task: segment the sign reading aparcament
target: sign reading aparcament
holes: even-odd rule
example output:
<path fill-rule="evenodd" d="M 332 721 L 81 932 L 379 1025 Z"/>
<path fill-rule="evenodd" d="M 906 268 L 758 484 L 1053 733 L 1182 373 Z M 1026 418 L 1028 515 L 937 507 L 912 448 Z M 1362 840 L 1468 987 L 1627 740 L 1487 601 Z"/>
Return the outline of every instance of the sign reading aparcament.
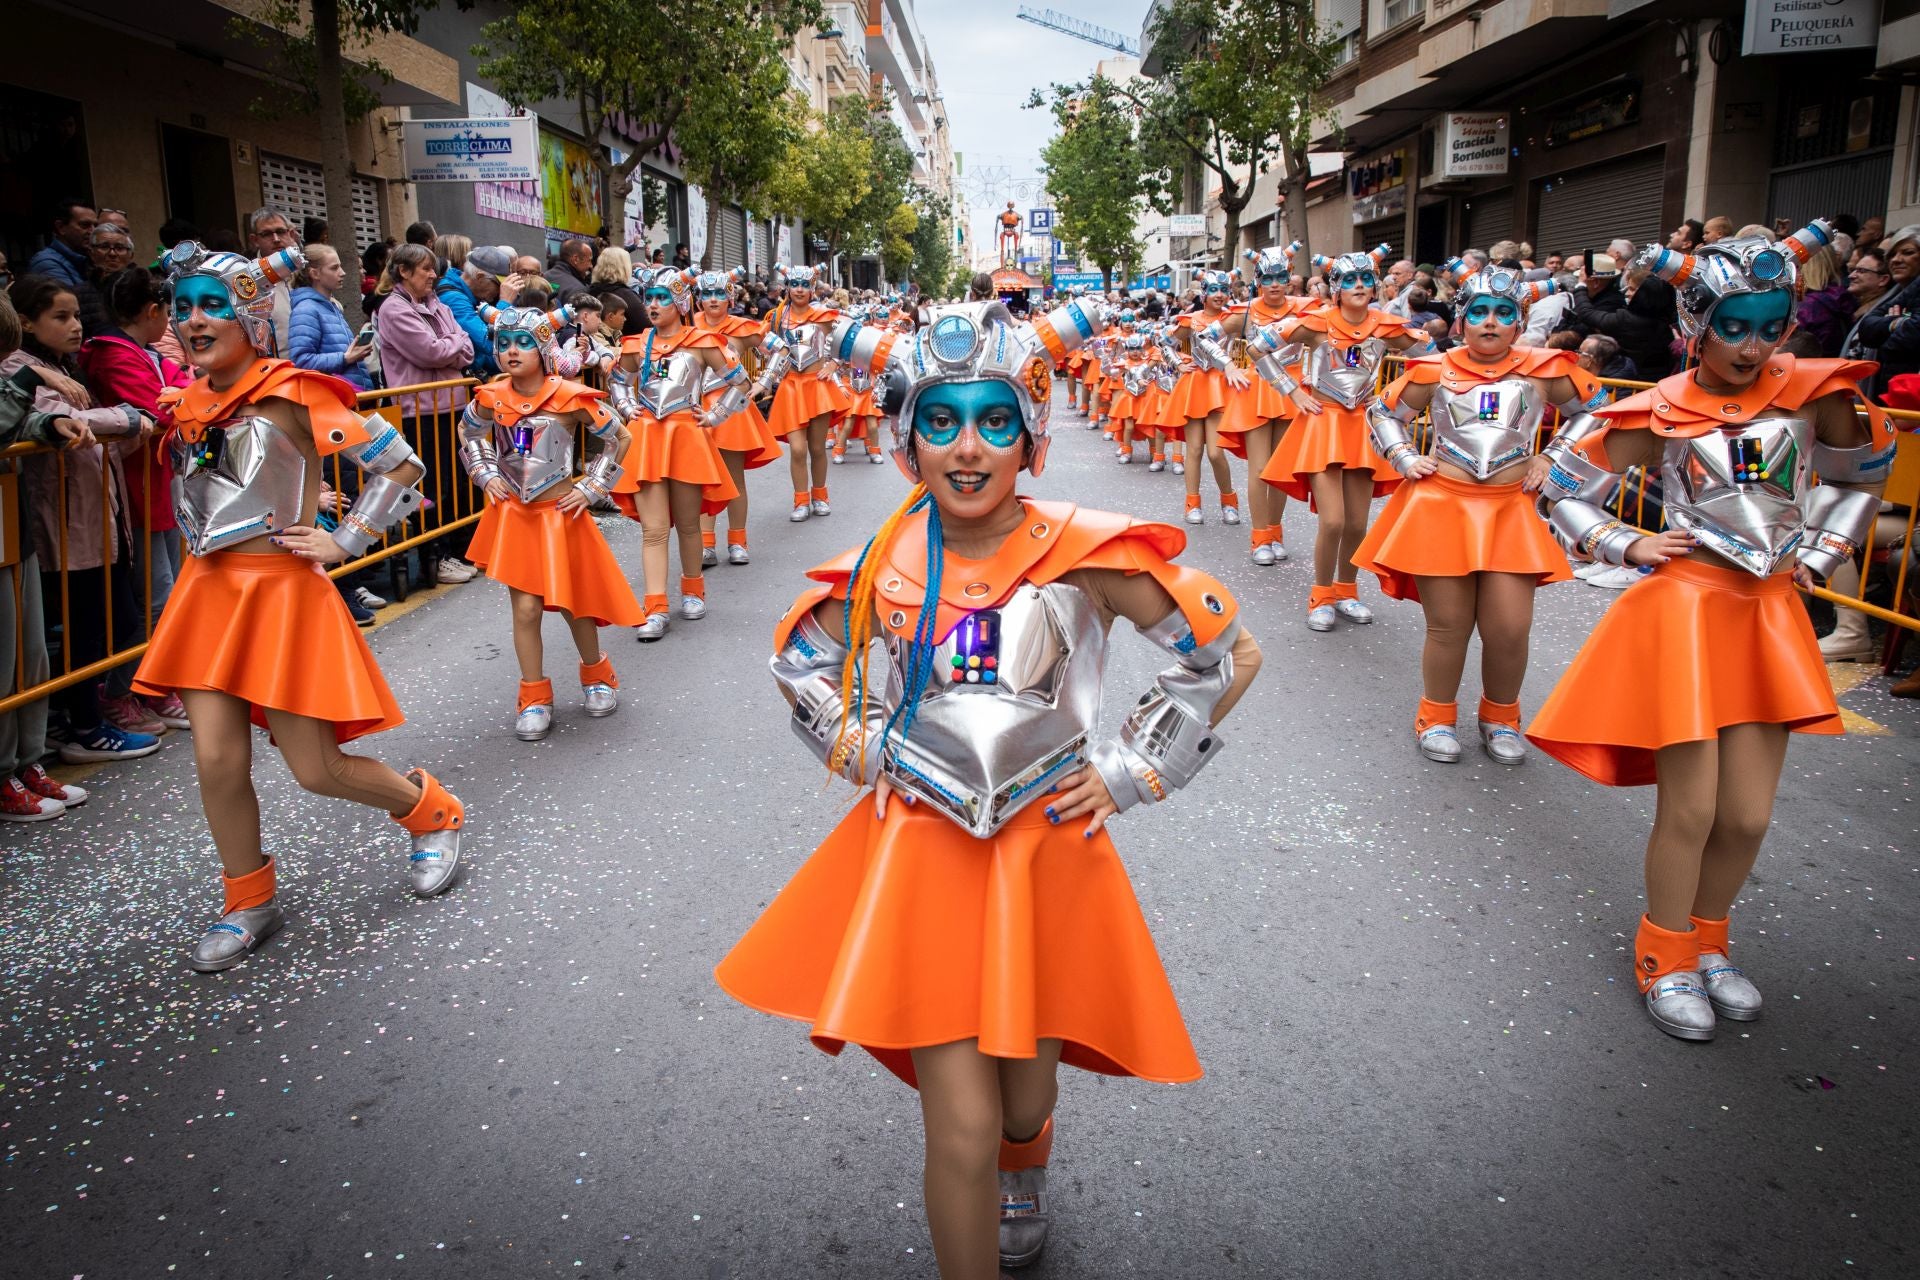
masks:
<path fill-rule="evenodd" d="M 404 136 L 404 158 L 409 182 L 505 182 L 536 181 L 541 177 L 537 119 L 530 116 L 500 118 L 475 118 L 407 121 Z"/>
<path fill-rule="evenodd" d="M 1748 56 L 1826 50 L 1875 47 L 1878 38 L 1879 0 L 1747 0 L 1743 55 Z"/>
<path fill-rule="evenodd" d="M 1443 146 L 1440 177 L 1453 178 L 1505 175 L 1509 168 L 1509 118 L 1504 112 L 1455 112 L 1444 115 Z"/>

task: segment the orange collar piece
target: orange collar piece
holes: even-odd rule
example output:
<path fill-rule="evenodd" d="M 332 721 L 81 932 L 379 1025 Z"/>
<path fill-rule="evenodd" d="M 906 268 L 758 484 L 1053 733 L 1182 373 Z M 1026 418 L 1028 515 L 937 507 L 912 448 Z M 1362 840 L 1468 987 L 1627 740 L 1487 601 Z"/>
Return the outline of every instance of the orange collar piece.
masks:
<path fill-rule="evenodd" d="M 766 325 L 762 322 L 728 314 L 718 322 L 710 322 L 702 312 L 695 312 L 693 319 L 696 327 L 704 331 L 718 333 L 729 338 L 756 337 L 766 332 Z"/>
<path fill-rule="evenodd" d="M 1372 337 L 1392 338 L 1404 332 L 1404 322 L 1371 305 L 1359 325 L 1349 324 L 1336 305 L 1329 304 L 1303 311 L 1294 316 L 1285 332 L 1288 337 L 1302 329 L 1326 334 L 1348 345 L 1356 344 Z"/>
<path fill-rule="evenodd" d="M 657 330 L 651 329 L 622 338 L 621 347 L 622 354 L 646 355 L 649 336 L 653 337 L 652 350 L 655 357 L 662 357 L 686 348 L 723 347 L 727 341 L 718 331 L 700 329 L 692 325 L 682 324 L 671 338 L 660 338 Z"/>
<path fill-rule="evenodd" d="M 509 379 L 501 378 L 475 389 L 474 399 L 491 412 L 501 425 L 510 426 L 522 417 L 544 411 L 559 415 L 577 411 L 589 414 L 597 423 L 605 421 L 607 411 L 602 403 L 606 393 L 555 375 L 547 375 L 538 391 L 531 397 L 522 396 L 515 391 Z"/>
<path fill-rule="evenodd" d="M 315 442 L 324 457 L 349 444 L 366 442 L 367 437 L 357 405 L 357 389 L 343 380 L 299 367 L 283 359 L 256 359 L 234 384 L 216 392 L 203 377 L 184 387 L 166 389 L 159 397 L 160 404 L 171 409 L 175 430 L 189 443 L 199 441 L 207 428 L 232 416 L 246 406 L 271 398 L 287 399 L 307 410 Z"/>

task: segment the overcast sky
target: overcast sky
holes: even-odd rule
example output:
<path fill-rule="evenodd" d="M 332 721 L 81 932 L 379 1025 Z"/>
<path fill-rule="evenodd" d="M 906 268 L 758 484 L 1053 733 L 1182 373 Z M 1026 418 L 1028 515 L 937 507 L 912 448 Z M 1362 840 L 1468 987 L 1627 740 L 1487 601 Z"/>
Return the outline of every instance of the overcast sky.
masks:
<path fill-rule="evenodd" d="M 1020 0 L 916 0 L 916 12 L 945 97 L 953 149 L 963 158 L 958 182 L 968 198 L 973 225 L 968 232 L 972 243 L 992 243 L 992 219 L 1010 198 L 1023 210 L 1040 202 L 1039 151 L 1053 130 L 1050 114 L 1022 109 L 1032 88 L 1085 78 L 1108 52 L 1093 44 L 1016 19 Z M 1122 32 L 1135 43 L 1150 0 L 1029 0 L 1031 9 L 1047 9 Z"/>

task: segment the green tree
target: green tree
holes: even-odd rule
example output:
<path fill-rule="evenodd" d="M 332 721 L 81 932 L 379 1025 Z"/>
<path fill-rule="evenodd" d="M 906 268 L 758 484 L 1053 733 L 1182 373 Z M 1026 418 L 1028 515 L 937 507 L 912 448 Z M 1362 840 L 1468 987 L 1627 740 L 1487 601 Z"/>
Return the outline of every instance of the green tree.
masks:
<path fill-rule="evenodd" d="M 834 254 L 861 228 L 860 211 L 872 188 L 873 143 L 864 131 L 835 124 L 835 118 L 815 115 L 792 143 L 786 158 L 767 183 L 768 212 L 804 220 L 808 236 L 820 238 Z"/>
<path fill-rule="evenodd" d="M 673 138 L 697 138 L 710 154 L 689 160 L 723 169 L 730 122 L 752 118 L 767 108 L 770 84 L 779 83 L 772 97 L 785 97 L 784 51 L 799 29 L 820 19 L 820 0 L 523 0 L 511 14 L 486 24 L 473 51 L 481 75 L 493 80 L 517 107 L 553 98 L 575 103 L 605 183 L 604 221 L 617 228 L 638 165 Z M 604 136 L 615 112 L 636 123 L 639 133 L 626 157 L 616 163 Z"/>
<path fill-rule="evenodd" d="M 897 205 L 886 221 L 880 241 L 880 256 L 887 279 L 896 282 L 908 279 L 914 267 L 916 258 L 914 236 L 922 219 L 912 203 L 903 202 Z"/>
<path fill-rule="evenodd" d="M 1135 129 L 1133 108 L 1111 81 L 1097 76 L 1083 88 L 1055 87 L 1050 106 L 1058 131 L 1042 149 L 1042 165 L 1056 212 L 1054 235 L 1079 257 L 1093 261 L 1101 269 L 1104 288 L 1111 288 L 1115 268 L 1138 261 L 1139 246 L 1134 234 L 1138 215 L 1150 204 L 1166 212 L 1165 185 L 1149 170 Z M 1046 105 L 1037 90 L 1026 104 L 1031 108 Z"/>
<path fill-rule="evenodd" d="M 886 266 L 890 237 L 910 233 L 912 226 L 900 213 L 909 200 L 914 156 L 887 110 L 884 99 L 850 96 L 835 101 L 829 109 L 829 126 L 864 135 L 870 143 L 870 188 L 853 212 L 856 223 L 846 246 L 853 252 L 878 252 Z M 894 269 L 887 267 L 890 279 Z"/>
<path fill-rule="evenodd" d="M 932 189 L 914 184 L 912 200 L 918 215 L 918 223 L 911 236 L 912 250 L 911 279 L 921 282 L 924 287 L 937 293 L 948 283 L 953 273 L 955 257 L 952 224 L 944 200 Z"/>
<path fill-rule="evenodd" d="M 683 156 L 682 169 L 687 179 L 701 187 L 706 197 L 708 225 L 702 267 L 710 265 L 718 246 L 717 227 L 722 206 L 730 203 L 756 211 L 767 208 L 771 182 L 806 129 L 806 111 L 791 92 L 784 65 L 777 63 L 762 67 L 760 92 L 742 95 L 740 114 L 727 116 L 703 112 L 684 116 L 675 138 Z"/>

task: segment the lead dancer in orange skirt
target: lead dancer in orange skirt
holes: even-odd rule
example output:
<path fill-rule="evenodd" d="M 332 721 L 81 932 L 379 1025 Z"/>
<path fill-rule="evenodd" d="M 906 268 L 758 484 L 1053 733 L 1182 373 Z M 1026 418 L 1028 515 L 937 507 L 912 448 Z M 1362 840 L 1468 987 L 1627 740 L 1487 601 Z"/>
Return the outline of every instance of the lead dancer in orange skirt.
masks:
<path fill-rule="evenodd" d="M 1391 492 L 1400 482 L 1398 474 L 1376 453 L 1367 435 L 1366 408 L 1375 397 L 1380 368 L 1388 351 L 1416 354 L 1430 346 L 1428 337 L 1408 331 L 1404 321 L 1373 307 L 1379 265 L 1389 250 L 1383 245 L 1369 253 L 1350 253 L 1331 260 L 1317 255 L 1314 264 L 1325 271 L 1335 300 L 1262 331 L 1254 347 L 1263 377 L 1292 398 L 1300 414 L 1278 444 L 1260 477 L 1297 500 L 1311 499 L 1319 520 L 1314 549 L 1314 584 L 1308 602 L 1307 626 L 1316 632 L 1332 631 L 1338 616 L 1358 625 L 1372 622 L 1372 612 L 1357 597 L 1357 569 L 1351 557 L 1365 536 L 1372 499 Z M 1298 385 L 1284 367 L 1298 362 L 1304 372 Z"/>
<path fill-rule="evenodd" d="M 654 642 L 665 636 L 670 619 L 667 585 L 669 529 L 677 529 L 681 568 L 681 618 L 697 621 L 707 614 L 699 516 L 723 511 L 738 494 L 712 432 L 742 409 L 748 398 L 746 371 L 731 355 L 726 337 L 689 326 L 691 273 L 667 266 L 636 272 L 651 328 L 622 340 L 622 359 L 609 380 L 610 397 L 636 438 L 613 494 L 615 504 L 643 526 L 644 619 L 635 633 L 640 642 Z M 703 410 L 708 391 L 717 387 L 724 393 Z"/>
<path fill-rule="evenodd" d="M 1106 822 L 1117 811 L 1172 796 L 1220 749 L 1215 725 L 1254 679 L 1260 654 L 1224 587 L 1172 562 L 1185 540 L 1176 528 L 1019 496 L 1017 475 L 1045 462 L 1052 363 L 1098 325 L 1100 304 L 1081 300 L 1023 327 L 998 302 L 937 309 L 894 366 L 911 435 L 896 456 L 917 485 L 865 548 L 820 567 L 775 634 L 774 676 L 793 707 L 792 727 L 833 774 L 877 791 L 855 805 L 716 970 L 720 985 L 748 1006 L 807 1023 L 815 1045 L 831 1053 L 857 1043 L 919 1092 L 926 1127 L 925 1198 L 942 1280 L 985 1280 L 1039 1256 L 1054 1209 L 1046 1187 L 1060 1064 L 1169 1083 L 1196 1080 L 1201 1071 Z M 1124 618 L 1175 661 L 1110 739 L 1096 733 L 1108 628 Z M 888 644 L 890 677 L 869 676 L 866 653 L 874 636 Z M 845 334 L 849 358 L 871 364 L 877 334 Z"/>
<path fill-rule="evenodd" d="M 273 358 L 272 285 L 292 277 L 305 260 L 291 248 L 257 261 L 183 241 L 167 257 L 174 332 L 201 378 L 161 395 L 173 414 L 176 512 L 190 556 L 134 679 L 134 691 L 154 698 L 177 692 L 189 713 L 203 809 L 224 869 L 222 915 L 189 953 L 189 966 L 204 973 L 232 968 L 283 926 L 274 858 L 264 853 L 257 796 L 251 783 L 252 728 L 265 726 L 299 784 L 311 792 L 383 809 L 409 834 L 411 891 L 424 898 L 447 890 L 457 875 L 464 807 L 421 768 L 404 776 L 374 758 L 342 754 L 340 744 L 402 723 L 402 714 L 334 584 L 320 566 L 362 555 L 392 526 L 420 508 L 423 466 L 397 430 L 358 410 L 351 385 Z M 331 532 L 316 526 L 324 458 L 343 456 L 366 475 L 360 494 Z"/>
<path fill-rule="evenodd" d="M 794 522 L 831 515 L 827 478 L 829 437 L 832 426 L 849 412 L 853 400 L 835 376 L 838 366 L 827 346 L 827 335 L 842 316 L 838 310 L 814 305 L 815 268 L 803 266 L 775 268 L 787 282 L 788 296 L 769 316 L 764 344 L 771 358 L 759 378 L 758 392 L 774 394 L 768 425 L 788 446 L 794 505 L 789 519 Z"/>
<path fill-rule="evenodd" d="M 729 524 L 726 559 L 730 565 L 748 565 L 748 498 L 744 472 L 777 462 L 781 456 L 779 440 L 751 397 L 742 409 L 712 430 L 713 439 L 738 495 L 724 508 Z M 767 330 L 765 323 L 728 313 L 731 287 L 745 277 L 738 268 L 728 272 L 702 272 L 694 281 L 695 307 L 693 321 L 695 328 L 724 336 L 735 359 L 745 363 L 750 352 L 758 352 Z M 701 514 L 702 565 L 707 568 L 717 564 L 717 515 Z M 724 391 L 717 386 L 706 394 L 705 404 L 708 409 Z"/>
<path fill-rule="evenodd" d="M 1463 320 L 1463 344 L 1441 355 L 1417 358 L 1368 411 L 1374 447 L 1405 479 L 1352 557 L 1357 566 L 1377 574 L 1388 597 L 1419 601 L 1427 619 L 1422 664 L 1423 693 L 1412 727 L 1418 748 L 1431 761 L 1458 762 L 1457 697 L 1472 634 L 1481 634 L 1483 691 L 1476 718 L 1484 750 L 1496 761 L 1515 766 L 1525 759 L 1518 698 L 1525 675 L 1535 592 L 1539 586 L 1572 578 L 1567 559 L 1538 515 L 1532 495 L 1546 478 L 1547 463 L 1534 454 L 1537 433 L 1549 405 L 1567 418 L 1605 403 L 1605 395 L 1570 351 L 1514 347 L 1528 305 L 1553 287 L 1502 268 L 1490 268 L 1460 280 L 1455 304 Z M 1431 409 L 1431 450 L 1423 454 L 1413 442 L 1413 424 Z"/>
<path fill-rule="evenodd" d="M 504 377 L 479 387 L 462 415 L 460 459 L 473 483 L 484 490 L 487 506 L 475 530 L 467 558 L 509 589 L 515 653 L 521 669 L 514 732 L 523 741 L 541 741 L 551 732 L 554 704 L 553 682 L 544 675 L 543 613 L 560 612 L 577 647 L 584 708 L 589 717 L 605 717 L 618 709 L 618 679 L 599 641 L 600 625 L 638 626 L 645 617 L 595 521 L 583 517 L 593 503 L 607 497 L 620 475 L 632 436 L 605 405 L 605 394 L 552 373 L 559 350 L 557 331 L 573 319 L 569 306 L 553 313 L 481 304 L 481 314 L 492 329 L 494 350 Z M 574 438 L 581 427 L 600 439 L 603 449 L 579 480 L 573 477 Z"/>
<path fill-rule="evenodd" d="M 1852 559 L 1866 542 L 1878 511 L 1878 496 L 1821 481 L 1856 482 L 1882 473 L 1895 448 L 1888 422 L 1871 404 L 1861 418 L 1858 385 L 1876 367 L 1869 362 L 1795 358 L 1777 351 L 1793 324 L 1798 263 L 1831 239 L 1827 224 L 1817 222 L 1777 244 L 1758 237 L 1721 240 L 1690 254 L 1649 246 L 1638 261 L 1677 287 L 1681 325 L 1698 365 L 1638 394 L 1566 423 L 1545 450 L 1554 467 L 1541 493 L 1556 536 L 1582 558 L 1655 568 L 1605 613 L 1527 731 L 1539 748 L 1606 786 L 1657 785 L 1656 811 L 1645 857 L 1646 910 L 1635 933 L 1634 968 L 1647 1010 L 1660 1030 L 1684 1040 L 1710 1040 L 1718 1018 L 1747 1022 L 1761 1015 L 1761 993 L 1729 960 L 1730 914 L 1768 828 L 1790 733 L 1841 734 L 1842 722 L 1814 634 L 1795 591 Z M 1632 528 L 1606 511 L 1621 472 L 1634 465 L 1660 468 L 1667 530 L 1655 535 Z"/>

